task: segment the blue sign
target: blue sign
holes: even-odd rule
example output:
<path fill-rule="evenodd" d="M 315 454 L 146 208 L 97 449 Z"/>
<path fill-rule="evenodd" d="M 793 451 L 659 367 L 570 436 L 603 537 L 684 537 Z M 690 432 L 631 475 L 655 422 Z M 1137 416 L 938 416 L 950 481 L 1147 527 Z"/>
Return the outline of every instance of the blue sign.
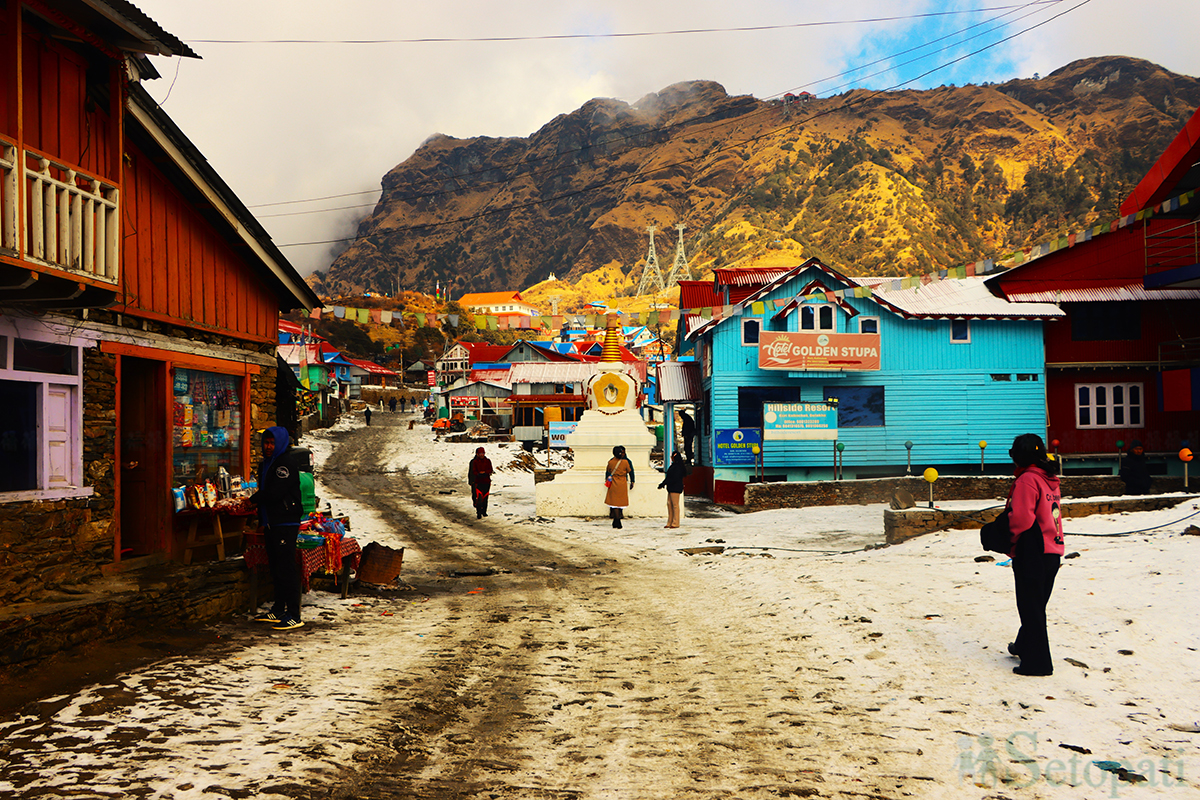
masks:
<path fill-rule="evenodd" d="M 756 465 L 758 456 L 754 451 L 756 446 L 761 452 L 761 435 L 759 429 L 751 428 L 740 428 L 738 429 L 718 429 L 714 431 L 714 465 L 719 467 L 744 466 L 752 467 Z"/>
<path fill-rule="evenodd" d="M 769 440 L 791 440 L 795 441 L 816 440 L 837 440 L 838 422 L 837 409 L 823 402 L 796 402 L 792 403 L 768 402 L 763 404 L 763 438 Z"/>
<path fill-rule="evenodd" d="M 566 436 L 574 432 L 579 423 L 576 421 L 563 422 L 559 421 L 552 421 L 548 423 L 549 443 L 549 447 L 554 448 L 566 448 L 568 446 L 565 440 Z"/>

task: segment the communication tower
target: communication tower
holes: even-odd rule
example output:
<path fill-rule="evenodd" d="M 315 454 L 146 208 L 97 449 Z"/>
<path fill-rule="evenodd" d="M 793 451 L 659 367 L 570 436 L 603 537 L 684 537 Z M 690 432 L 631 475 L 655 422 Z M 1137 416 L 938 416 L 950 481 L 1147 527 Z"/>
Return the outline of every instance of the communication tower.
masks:
<path fill-rule="evenodd" d="M 658 262 L 655 246 L 654 234 L 656 230 L 656 226 L 648 226 L 647 230 L 649 234 L 649 248 L 643 272 L 638 286 L 637 295 L 644 295 L 648 289 L 657 286 L 657 292 L 664 291 L 664 284 L 662 272 Z"/>
<path fill-rule="evenodd" d="M 679 235 L 677 247 L 673 263 L 667 276 L 665 282 L 665 288 L 669 289 L 677 284 L 680 278 L 689 275 L 689 267 L 684 248 L 684 231 L 686 226 L 682 224 L 675 225 Z"/>

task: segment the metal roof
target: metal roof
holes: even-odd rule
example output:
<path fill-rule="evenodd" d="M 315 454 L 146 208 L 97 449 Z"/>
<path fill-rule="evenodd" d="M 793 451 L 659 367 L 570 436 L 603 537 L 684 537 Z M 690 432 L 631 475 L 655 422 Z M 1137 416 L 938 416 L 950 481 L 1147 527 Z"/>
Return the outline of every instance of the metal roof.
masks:
<path fill-rule="evenodd" d="M 488 382 L 494 384 L 508 386 L 509 382 L 510 369 L 507 364 L 504 368 L 497 368 L 471 369 L 468 377 L 469 381 Z"/>
<path fill-rule="evenodd" d="M 907 289 L 873 292 L 873 299 L 903 316 L 923 318 L 1005 318 L 1022 319 L 1063 317 L 1065 313 L 1051 302 L 1012 302 L 992 294 L 985 284 L 985 277 L 979 276 L 959 279 L 944 279 Z M 875 288 L 890 281 L 884 277 L 849 278 L 859 285 Z"/>
<path fill-rule="evenodd" d="M 1151 301 L 1200 299 L 1200 289 L 1147 289 L 1138 283 L 1125 285 L 1059 289 L 1024 292 L 1006 292 L 1012 302 L 1023 304 L 1041 302 L 1059 303 L 1066 302 L 1111 302 L 1145 300 Z"/>
<path fill-rule="evenodd" d="M 660 402 L 678 402 L 697 401 L 703 398 L 702 382 L 699 363 L 693 362 L 667 361 L 657 364 L 658 393 Z"/>
<path fill-rule="evenodd" d="M 519 362 L 513 363 L 509 375 L 511 385 L 541 383 L 566 383 L 583 382 L 599 371 L 602 362 Z M 622 371 L 636 376 L 636 364 L 632 362 L 622 362 Z"/>
<path fill-rule="evenodd" d="M 761 286 L 771 282 L 791 269 L 791 267 L 758 267 L 756 268 L 719 268 L 714 271 L 714 281 L 717 286 Z"/>

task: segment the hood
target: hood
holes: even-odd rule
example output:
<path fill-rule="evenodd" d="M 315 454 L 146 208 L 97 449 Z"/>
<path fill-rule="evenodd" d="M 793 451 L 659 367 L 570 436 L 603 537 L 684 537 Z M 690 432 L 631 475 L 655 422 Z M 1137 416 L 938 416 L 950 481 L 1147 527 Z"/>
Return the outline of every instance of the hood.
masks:
<path fill-rule="evenodd" d="M 1057 490 L 1060 485 L 1060 477 L 1056 475 L 1051 475 L 1037 465 L 1030 465 L 1030 466 L 1016 468 L 1015 476 L 1019 476 L 1027 472 L 1031 472 L 1041 482 L 1045 484 L 1052 489 Z"/>
<path fill-rule="evenodd" d="M 264 431 L 264 437 L 268 435 L 272 437 L 275 443 L 274 452 L 271 458 L 263 460 L 259 469 L 260 485 L 261 487 L 262 476 L 266 474 L 268 469 L 274 462 L 290 445 L 290 438 L 288 433 L 284 428 L 277 426 L 273 426 Z"/>

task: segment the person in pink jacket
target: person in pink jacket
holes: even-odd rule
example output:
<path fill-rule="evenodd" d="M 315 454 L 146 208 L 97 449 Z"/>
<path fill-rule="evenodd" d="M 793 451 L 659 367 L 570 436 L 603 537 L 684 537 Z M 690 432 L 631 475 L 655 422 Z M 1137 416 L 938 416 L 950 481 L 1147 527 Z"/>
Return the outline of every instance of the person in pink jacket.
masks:
<path fill-rule="evenodd" d="M 1064 543 L 1060 509 L 1061 497 L 1058 462 L 1049 458 L 1043 440 L 1037 434 L 1024 434 L 1016 438 L 1009 452 L 1016 466 L 1016 479 L 1007 504 L 1012 542 L 1011 555 L 1020 628 L 1015 641 L 1008 645 L 1009 653 L 1022 659 L 1020 664 L 1012 669 L 1015 674 L 1029 676 L 1047 676 L 1054 673 L 1048 640 L 1046 610 L 1064 550 Z"/>

